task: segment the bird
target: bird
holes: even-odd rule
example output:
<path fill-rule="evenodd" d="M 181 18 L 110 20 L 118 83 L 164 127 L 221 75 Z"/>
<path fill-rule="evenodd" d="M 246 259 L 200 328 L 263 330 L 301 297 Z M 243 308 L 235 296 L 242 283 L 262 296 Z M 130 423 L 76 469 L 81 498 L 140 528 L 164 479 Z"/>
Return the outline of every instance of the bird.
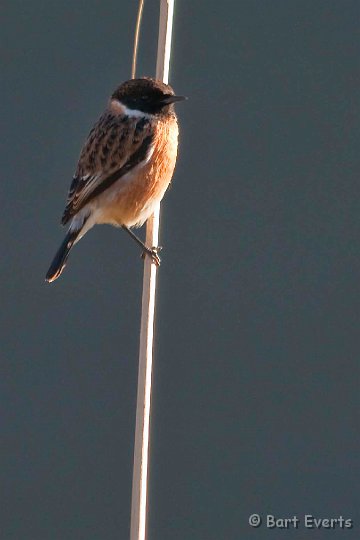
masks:
<path fill-rule="evenodd" d="M 111 95 L 104 112 L 91 130 L 81 151 L 76 170 L 71 183 L 66 204 L 61 223 L 68 226 L 68 231 L 55 256 L 46 275 L 46 282 L 54 282 L 64 270 L 70 252 L 74 245 L 96 224 L 109 224 L 123 228 L 140 246 L 144 257 L 149 256 L 154 264 L 160 265 L 159 248 L 147 247 L 130 228 L 142 226 L 153 212 L 156 206 L 162 199 L 171 181 L 176 163 L 178 144 L 178 122 L 173 104 L 188 98 L 174 94 L 172 86 L 150 77 L 127 80 L 119 86 Z"/>

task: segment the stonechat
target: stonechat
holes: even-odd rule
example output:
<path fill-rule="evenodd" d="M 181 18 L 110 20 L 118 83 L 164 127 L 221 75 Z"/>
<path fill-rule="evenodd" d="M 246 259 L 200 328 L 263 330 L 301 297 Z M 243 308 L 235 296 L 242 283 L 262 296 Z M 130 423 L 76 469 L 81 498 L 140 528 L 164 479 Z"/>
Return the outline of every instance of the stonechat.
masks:
<path fill-rule="evenodd" d="M 105 111 L 91 131 L 82 149 L 76 171 L 71 184 L 65 209 L 62 218 L 62 225 L 69 225 L 69 229 L 47 272 L 46 281 L 51 282 L 59 277 L 65 267 L 71 248 L 96 224 L 110 224 L 123 228 L 141 247 L 144 254 L 150 256 L 153 262 L 159 266 L 160 260 L 156 248 L 147 247 L 134 233 L 131 228 L 140 226 L 150 217 L 155 207 L 162 199 L 172 177 L 176 161 L 178 144 L 178 124 L 173 103 L 186 99 L 182 96 L 176 96 L 170 86 L 151 78 L 141 78 L 127 81 L 120 85 L 111 96 Z"/>

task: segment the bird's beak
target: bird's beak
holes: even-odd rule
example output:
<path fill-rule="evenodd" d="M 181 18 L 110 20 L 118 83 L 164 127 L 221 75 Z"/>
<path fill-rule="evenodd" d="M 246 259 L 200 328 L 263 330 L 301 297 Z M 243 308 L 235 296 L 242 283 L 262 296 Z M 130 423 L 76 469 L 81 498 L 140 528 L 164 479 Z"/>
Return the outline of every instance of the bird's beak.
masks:
<path fill-rule="evenodd" d="M 181 101 L 187 100 L 187 97 L 183 96 L 168 95 L 161 99 L 163 104 L 170 104 Z"/>

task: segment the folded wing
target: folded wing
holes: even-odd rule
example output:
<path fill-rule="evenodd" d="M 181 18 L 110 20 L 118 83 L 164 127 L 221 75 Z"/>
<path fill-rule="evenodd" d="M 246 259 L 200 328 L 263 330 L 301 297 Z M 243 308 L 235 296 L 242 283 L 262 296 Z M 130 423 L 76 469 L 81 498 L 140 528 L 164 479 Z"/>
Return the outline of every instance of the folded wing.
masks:
<path fill-rule="evenodd" d="M 64 225 L 91 200 L 106 190 L 135 167 L 148 160 L 151 155 L 153 147 L 153 128 L 150 120 L 144 117 L 130 117 L 123 115 L 115 115 L 107 111 L 99 120 L 90 133 L 81 152 L 76 172 L 69 190 L 67 204 L 61 220 Z"/>

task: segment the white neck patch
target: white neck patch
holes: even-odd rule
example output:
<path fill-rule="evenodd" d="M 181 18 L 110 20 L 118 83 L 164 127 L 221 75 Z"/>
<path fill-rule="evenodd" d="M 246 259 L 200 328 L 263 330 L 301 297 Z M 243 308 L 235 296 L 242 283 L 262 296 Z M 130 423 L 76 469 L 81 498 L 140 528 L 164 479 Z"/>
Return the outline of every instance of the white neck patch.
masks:
<path fill-rule="evenodd" d="M 151 114 L 135 109 L 131 109 L 125 106 L 121 101 L 114 99 L 111 100 L 111 105 L 113 109 L 117 110 L 120 114 L 123 114 L 131 118 L 151 118 L 152 116 Z"/>

